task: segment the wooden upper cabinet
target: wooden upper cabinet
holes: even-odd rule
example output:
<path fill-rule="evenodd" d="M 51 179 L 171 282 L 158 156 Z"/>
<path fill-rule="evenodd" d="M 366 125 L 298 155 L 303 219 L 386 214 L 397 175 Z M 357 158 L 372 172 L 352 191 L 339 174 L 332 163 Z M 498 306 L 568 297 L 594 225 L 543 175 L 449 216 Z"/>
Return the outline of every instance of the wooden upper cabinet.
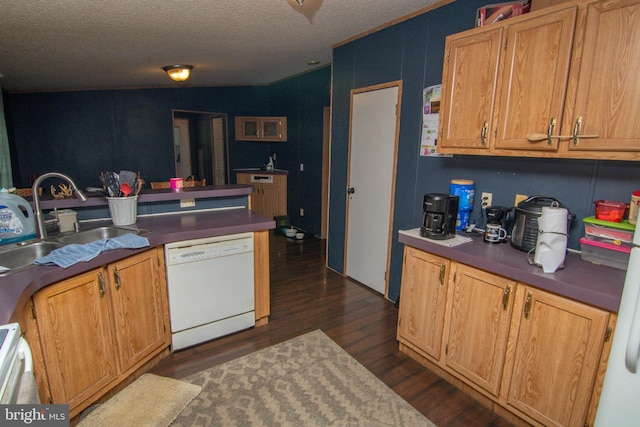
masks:
<path fill-rule="evenodd" d="M 595 151 L 592 158 L 602 158 L 603 153 L 608 158 L 627 160 L 640 160 L 640 122 L 637 118 L 637 114 L 640 109 L 640 80 L 638 76 L 638 66 L 640 62 L 640 4 L 633 0 L 599 1 L 588 5 L 584 14 L 584 25 L 576 38 L 574 69 L 570 83 L 570 97 L 567 102 L 567 112 L 563 126 L 563 133 L 572 135 L 577 121 L 581 117 L 581 125 L 578 130 L 578 135 L 599 135 L 599 138 L 580 138 L 576 141 L 572 139 L 563 141 L 567 146 L 567 150 L 575 154 L 584 155 L 587 150 Z"/>
<path fill-rule="evenodd" d="M 506 45 L 506 52 L 502 71 L 500 105 L 498 110 L 496 148 L 535 150 L 558 150 L 558 140 L 531 142 L 527 139 L 527 134 L 534 133 L 546 134 L 551 130 L 553 136 L 560 126 L 563 111 L 577 8 L 573 7 L 556 12 L 543 14 L 533 19 L 526 20 L 507 26 Z"/>
<path fill-rule="evenodd" d="M 287 141 L 287 117 L 240 117 L 235 117 L 235 140 L 254 141 Z"/>
<path fill-rule="evenodd" d="M 562 4 L 447 37 L 443 74 L 439 151 L 443 153 L 512 156 L 624 160 L 640 160 L 640 122 L 635 117 L 640 107 L 640 83 L 636 70 L 640 57 L 640 4 L 635 0 L 572 0 Z M 490 46 L 494 43 L 492 33 L 503 51 L 495 53 Z M 488 123 L 491 132 L 482 140 L 484 123 Z M 488 79 L 494 72 L 494 60 L 498 65 L 494 80 Z M 530 134 L 544 135 L 537 142 Z M 496 100 L 488 103 L 494 90 Z M 487 110 L 494 114 L 486 120 Z"/>
<path fill-rule="evenodd" d="M 442 111 L 439 146 L 481 149 L 488 149 L 492 133 L 492 120 L 496 90 L 498 64 L 501 52 L 503 27 L 494 28 L 490 27 L 478 34 L 453 36 L 447 39 L 444 60 L 442 99 L 447 100 Z"/>

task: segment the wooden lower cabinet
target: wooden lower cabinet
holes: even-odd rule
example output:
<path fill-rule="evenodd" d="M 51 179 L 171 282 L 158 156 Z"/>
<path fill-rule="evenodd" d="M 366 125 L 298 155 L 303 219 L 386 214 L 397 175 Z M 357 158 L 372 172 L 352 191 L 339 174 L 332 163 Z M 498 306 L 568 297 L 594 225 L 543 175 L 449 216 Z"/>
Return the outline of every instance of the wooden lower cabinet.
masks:
<path fill-rule="evenodd" d="M 513 280 L 406 246 L 401 290 L 398 335 L 401 350 L 491 407 L 516 424 L 547 426 L 591 426 L 594 419 L 611 343 L 609 337 L 617 316 L 612 313 L 553 294 Z M 440 283 L 439 265 L 445 265 L 444 284 Z M 447 288 L 445 297 L 441 288 Z"/>
<path fill-rule="evenodd" d="M 35 316 L 52 403 L 66 403 L 70 405 L 70 416 L 73 417 L 127 377 L 132 372 L 168 346 L 170 342 L 163 250 L 159 248 L 146 251 L 117 262 L 47 287 L 35 294 L 33 298 Z"/>
<path fill-rule="evenodd" d="M 498 396 L 501 381 L 513 302 L 511 293 L 515 291 L 516 285 L 514 281 L 464 265 L 455 263 L 454 280 L 449 291 L 447 310 L 447 326 L 445 365 L 489 392 L 492 396 Z"/>
<path fill-rule="evenodd" d="M 250 209 L 268 218 L 272 218 L 276 216 L 287 215 L 287 174 L 275 174 L 268 172 L 264 173 L 237 173 L 237 183 L 253 185 L 255 190 L 250 196 Z M 269 178 L 265 180 L 255 178 L 255 176 Z"/>
<path fill-rule="evenodd" d="M 399 340 L 410 342 L 419 351 L 436 360 L 440 360 L 444 316 L 444 312 L 450 261 L 444 258 L 433 255 L 407 246 L 405 250 L 400 301 L 400 312 L 397 335 Z"/>
<path fill-rule="evenodd" d="M 507 406 L 520 411 L 547 426 L 584 426 L 605 341 L 610 314 L 602 310 L 524 285 L 519 285 L 516 292 L 516 302 L 509 341 L 503 393 Z"/>

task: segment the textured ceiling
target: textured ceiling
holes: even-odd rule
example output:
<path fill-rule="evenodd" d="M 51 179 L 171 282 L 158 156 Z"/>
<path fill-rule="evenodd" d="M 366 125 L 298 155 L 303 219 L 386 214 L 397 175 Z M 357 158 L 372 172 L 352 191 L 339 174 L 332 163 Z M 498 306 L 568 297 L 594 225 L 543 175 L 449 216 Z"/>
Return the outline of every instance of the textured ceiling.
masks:
<path fill-rule="evenodd" d="M 185 85 L 198 86 L 266 84 L 309 70 L 308 60 L 317 60 L 321 66 L 331 63 L 332 46 L 364 32 L 435 4 L 439 0 L 306 0 L 301 8 L 295 0 L 102 0 L 22 0 L 3 1 L 0 7 L 0 87 L 10 91 L 70 90 L 114 88 L 176 87 L 160 67 L 168 64 L 185 63 L 195 65 L 192 77 Z"/>

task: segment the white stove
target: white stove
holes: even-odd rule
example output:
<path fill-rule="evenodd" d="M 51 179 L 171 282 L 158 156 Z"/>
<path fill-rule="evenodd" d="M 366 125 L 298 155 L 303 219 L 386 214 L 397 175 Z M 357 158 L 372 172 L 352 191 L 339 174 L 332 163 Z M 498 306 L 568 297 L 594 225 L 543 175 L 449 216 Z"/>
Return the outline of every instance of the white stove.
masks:
<path fill-rule="evenodd" d="M 14 323 L 0 326 L 0 404 L 29 403 L 39 403 L 39 399 L 37 399 L 37 393 L 29 392 L 27 397 L 19 391 L 29 388 L 33 390 L 35 384 L 35 380 L 33 374 L 33 363 L 30 349 L 25 339 L 21 337 L 21 331 L 18 323 Z"/>

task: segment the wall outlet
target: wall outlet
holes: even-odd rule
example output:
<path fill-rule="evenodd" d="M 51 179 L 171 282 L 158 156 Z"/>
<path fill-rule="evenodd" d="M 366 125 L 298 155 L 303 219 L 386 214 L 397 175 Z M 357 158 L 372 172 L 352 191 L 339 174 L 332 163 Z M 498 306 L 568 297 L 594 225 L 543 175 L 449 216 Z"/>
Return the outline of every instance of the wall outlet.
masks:
<path fill-rule="evenodd" d="M 301 208 L 300 209 L 299 213 L 300 211 L 300 216 L 304 216 L 304 210 L 305 209 Z"/>
<path fill-rule="evenodd" d="M 522 201 L 527 199 L 528 197 L 527 195 L 517 194 L 516 193 L 514 204 L 514 206 L 516 206 Z"/>
<path fill-rule="evenodd" d="M 194 207 L 195 205 L 195 199 L 181 199 L 180 202 L 180 206 L 181 208 Z"/>
<path fill-rule="evenodd" d="M 276 159 L 276 153 L 273 153 L 272 158 L 275 162 Z"/>
<path fill-rule="evenodd" d="M 304 164 L 302 163 L 300 163 L 299 169 L 300 171 L 304 171 Z"/>
<path fill-rule="evenodd" d="M 481 196 L 481 206 L 483 209 L 488 207 L 492 206 L 492 193 L 484 192 L 483 192 Z"/>

